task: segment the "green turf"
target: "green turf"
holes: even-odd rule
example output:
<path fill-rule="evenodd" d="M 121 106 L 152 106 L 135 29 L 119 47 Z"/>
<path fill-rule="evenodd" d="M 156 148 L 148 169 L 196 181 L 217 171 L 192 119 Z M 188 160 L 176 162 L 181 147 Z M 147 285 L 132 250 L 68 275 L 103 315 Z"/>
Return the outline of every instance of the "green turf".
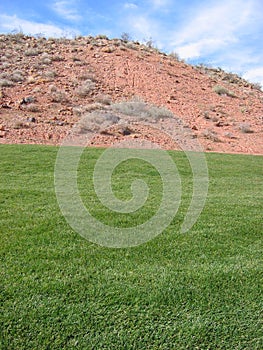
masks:
<path fill-rule="evenodd" d="M 179 229 L 189 203 L 192 185 L 190 169 L 182 153 L 172 153 L 181 174 L 183 189 L 182 204 L 174 221 L 161 235 L 141 246 L 122 249 L 114 249 L 101 247 L 87 241 L 69 227 L 59 210 L 54 189 L 54 166 L 58 149 L 54 147 L 35 146 L 1 145 L 0 150 L 0 160 L 1 192 L 0 196 L 1 306 L 1 349 L 190 349 L 263 349 L 263 304 L 262 291 L 263 275 L 262 252 L 262 202 L 263 184 L 262 179 L 263 157 L 258 156 L 207 154 L 210 180 L 206 205 L 198 221 L 188 233 L 180 234 Z M 128 184 L 143 169 L 145 178 L 153 188 L 143 211 L 130 216 L 112 215 L 94 198 L 91 184 L 91 170 L 80 169 L 79 185 L 86 205 L 90 205 L 92 214 L 114 226 L 124 221 L 124 226 L 147 219 L 156 209 L 155 204 L 159 197 L 160 180 L 155 171 L 145 164 L 125 162 L 114 174 L 113 180 L 116 196 L 123 199 L 129 198 L 130 192 L 125 192 Z M 102 150 L 88 150 L 84 155 L 93 165 Z M 126 176 L 122 176 L 124 169 Z"/>

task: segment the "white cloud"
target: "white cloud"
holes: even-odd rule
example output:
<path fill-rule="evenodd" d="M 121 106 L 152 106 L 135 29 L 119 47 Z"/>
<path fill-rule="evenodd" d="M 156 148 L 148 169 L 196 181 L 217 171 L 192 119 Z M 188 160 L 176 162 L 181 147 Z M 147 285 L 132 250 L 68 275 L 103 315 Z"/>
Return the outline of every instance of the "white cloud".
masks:
<path fill-rule="evenodd" d="M 211 6 L 202 7 L 197 11 L 191 13 L 184 26 L 181 30 L 177 31 L 174 35 L 173 45 L 178 53 L 181 51 L 182 58 L 194 58 L 198 56 L 205 55 L 221 49 L 228 45 L 237 43 L 241 34 L 247 30 L 247 26 L 253 21 L 253 0 L 246 1 L 242 0 L 233 0 L 227 2 L 215 3 Z"/>
<path fill-rule="evenodd" d="M 176 49 L 176 51 L 181 58 L 187 59 L 191 58 L 192 59 L 200 57 L 204 51 L 211 51 L 215 50 L 220 46 L 222 49 L 225 44 L 224 40 L 223 40 L 219 38 L 214 38 L 208 39 L 210 38 L 203 38 L 205 39 L 200 39 L 199 41 L 187 44 L 180 46 Z"/>
<path fill-rule="evenodd" d="M 0 16 L 0 32 L 11 32 L 14 30 L 21 30 L 25 34 L 33 35 L 41 33 L 48 37 L 62 37 L 64 36 L 71 37 L 78 34 L 80 34 L 71 28 L 61 28 L 52 24 L 41 23 L 32 21 L 25 20 L 20 18 L 15 15 L 11 16 L 2 14 Z"/>
<path fill-rule="evenodd" d="M 136 9 L 139 7 L 135 4 L 133 3 L 125 3 L 124 6 L 125 9 L 133 9 L 131 10 Z"/>
<path fill-rule="evenodd" d="M 60 16 L 64 19 L 71 21 L 78 21 L 81 19 L 81 15 L 78 12 L 75 7 L 75 1 L 67 0 L 58 0 L 52 5 L 52 9 Z"/>
<path fill-rule="evenodd" d="M 256 83 L 259 83 L 263 88 L 263 66 L 255 68 L 253 68 L 248 70 L 243 76 L 246 80 Z"/>
<path fill-rule="evenodd" d="M 141 38 L 148 39 L 154 35 L 155 27 L 154 23 L 147 16 L 139 15 L 133 16 L 133 15 L 126 18 L 125 19 L 126 26 L 130 28 L 129 29 L 136 37 Z"/>

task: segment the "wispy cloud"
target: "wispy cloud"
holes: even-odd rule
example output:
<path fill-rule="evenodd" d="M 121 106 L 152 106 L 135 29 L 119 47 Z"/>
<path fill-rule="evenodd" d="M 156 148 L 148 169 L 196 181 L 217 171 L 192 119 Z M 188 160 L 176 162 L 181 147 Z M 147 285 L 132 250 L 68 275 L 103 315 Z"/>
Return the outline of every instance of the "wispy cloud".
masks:
<path fill-rule="evenodd" d="M 253 1 L 235 0 L 225 2 L 215 3 L 211 6 L 201 7 L 194 15 L 190 12 L 190 16 L 184 26 L 174 34 L 174 39 L 173 44 L 180 56 L 186 59 L 195 58 L 201 55 L 209 54 L 217 49 L 224 49 L 224 47 L 235 43 L 240 40 L 240 37 L 249 24 L 252 24 L 251 20 L 253 17 Z"/>
<path fill-rule="evenodd" d="M 14 30 L 22 31 L 23 33 L 33 35 L 41 33 L 48 37 L 64 37 L 62 36 L 72 37 L 77 34 L 79 34 L 79 32 L 69 27 L 63 28 L 56 26 L 52 24 L 42 23 L 31 21 L 26 20 L 20 18 L 15 15 L 9 16 L 11 15 L 0 14 L 0 32 L 11 32 Z"/>
<path fill-rule="evenodd" d="M 243 77 L 249 81 L 254 82 L 258 82 L 263 88 L 263 66 L 259 67 L 250 69 L 246 72 L 243 75 Z"/>
<path fill-rule="evenodd" d="M 127 9 L 133 9 L 131 10 L 136 9 L 139 7 L 134 3 L 128 2 L 124 4 L 124 8 Z"/>
<path fill-rule="evenodd" d="M 145 14 L 145 15 L 137 13 L 135 14 L 129 14 L 127 17 L 126 15 L 123 21 L 126 27 L 129 28 L 129 32 L 131 32 L 132 36 L 138 40 L 142 41 L 143 40 L 147 40 L 151 38 L 156 39 L 158 35 L 158 23 L 152 18 L 151 18 Z"/>
<path fill-rule="evenodd" d="M 58 0 L 57 2 L 56 0 L 52 6 L 52 9 L 61 17 L 66 20 L 76 22 L 74 21 L 78 21 L 81 19 L 81 15 L 80 14 L 77 10 L 76 8 L 76 4 L 74 0 Z"/>

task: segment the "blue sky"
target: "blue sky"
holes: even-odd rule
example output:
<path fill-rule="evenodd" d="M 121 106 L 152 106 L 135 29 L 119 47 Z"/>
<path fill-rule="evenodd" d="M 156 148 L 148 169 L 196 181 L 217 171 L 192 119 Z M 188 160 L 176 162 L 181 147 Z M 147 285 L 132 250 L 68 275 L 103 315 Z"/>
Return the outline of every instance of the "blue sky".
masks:
<path fill-rule="evenodd" d="M 106 34 L 110 38 L 120 37 L 123 32 L 129 33 L 133 40 L 137 40 L 142 42 L 152 39 L 156 47 L 167 53 L 174 52 L 178 53 L 181 59 L 193 64 L 200 63 L 209 64 L 241 75 L 252 82 L 259 82 L 263 87 L 263 0 L 161 0 L 125 1 L 113 0 L 109 1 L 79 0 L 48 0 L 44 1 L 28 0 L 3 0 L 0 4 L 0 33 L 9 33 L 15 30 L 22 31 L 26 34 L 36 34 L 41 33 L 51 37 Z"/>

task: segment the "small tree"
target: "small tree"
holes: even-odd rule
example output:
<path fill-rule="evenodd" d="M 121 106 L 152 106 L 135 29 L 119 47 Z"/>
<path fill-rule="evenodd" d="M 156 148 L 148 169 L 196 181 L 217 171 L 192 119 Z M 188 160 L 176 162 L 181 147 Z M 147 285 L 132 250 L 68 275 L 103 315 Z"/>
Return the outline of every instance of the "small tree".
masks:
<path fill-rule="evenodd" d="M 129 33 L 125 32 L 123 32 L 121 36 L 121 39 L 126 42 L 131 41 L 132 41 L 132 39 Z"/>

